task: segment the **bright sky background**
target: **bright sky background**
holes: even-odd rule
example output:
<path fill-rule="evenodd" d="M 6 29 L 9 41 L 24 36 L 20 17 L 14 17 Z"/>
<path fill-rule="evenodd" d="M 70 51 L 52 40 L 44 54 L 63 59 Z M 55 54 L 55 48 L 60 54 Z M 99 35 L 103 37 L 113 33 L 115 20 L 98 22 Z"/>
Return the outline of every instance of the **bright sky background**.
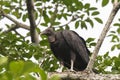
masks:
<path fill-rule="evenodd" d="M 86 40 L 89 36 L 90 37 L 96 38 L 96 42 L 99 37 L 99 35 L 100 35 L 103 28 L 105 24 L 112 9 L 112 4 L 110 4 L 104 7 L 101 7 L 101 2 L 102 0 L 97 3 L 96 4 L 95 0 L 83 0 L 84 2 L 89 3 L 90 2 L 92 7 L 96 6 L 95 7 L 97 6 L 98 7 L 98 11 L 100 11 L 99 17 L 102 19 L 104 23 L 102 24 L 97 23 L 99 22 L 94 23 L 94 28 L 88 27 L 88 30 L 77 28 L 79 29 L 72 29 L 75 31 Z M 99 53 L 102 54 L 108 51 L 110 51 L 112 43 L 110 43 L 110 38 L 106 37 L 103 44 L 102 45 L 100 50 Z M 0 21 L 0 25 L 2 25 L 0 27 L 4 28 L 6 21 L 9 25 L 9 22 L 11 25 L 12 22 L 5 18 L 4 20 Z M 119 54 L 120 52 L 120 50 L 115 50 L 115 51 L 110 53 L 111 56 L 114 56 Z M 117 18 L 118 16 L 119 18 L 120 10 L 118 14 L 117 12 L 116 18 L 113 20 L 117 22 L 118 21 Z M 26 34 L 22 32 L 24 32 L 24 31 L 19 29 L 20 32 L 21 30 L 21 33 Z M 93 51 L 93 49 L 89 50 L 92 51 Z M 111 27 L 113 27 L 112 24 Z M 113 29 L 115 28 L 110 28 Z"/>
<path fill-rule="evenodd" d="M 99 2 L 97 3 L 93 0 L 84 0 L 86 3 L 89 2 L 91 3 L 91 6 L 97 6 L 98 7 L 98 11 L 100 11 L 99 17 L 103 20 L 103 24 L 100 24 L 96 22 L 96 23 L 93 24 L 95 25 L 94 28 L 90 28 L 92 27 L 88 28 L 88 30 L 83 30 L 79 29 L 75 30 L 83 37 L 85 38 L 83 39 L 88 39 L 86 38 L 91 37 L 96 38 L 96 42 L 98 40 L 100 33 L 101 35 L 101 31 L 102 31 L 105 24 L 108 18 L 113 6 L 112 5 L 110 2 L 107 6 L 103 7 L 101 7 L 101 2 L 102 0 L 101 1 L 99 0 Z M 106 37 L 101 47 L 99 52 L 100 54 L 104 54 L 106 52 L 111 50 L 111 47 L 112 43 L 110 43 L 111 38 L 110 40 L 110 38 Z M 119 54 L 120 52 L 120 50 L 115 50 L 114 52 L 110 52 L 110 56 L 115 56 Z M 120 17 L 119 13 L 120 15 L 120 11 L 119 11 L 116 16 L 113 22 L 118 22 L 118 18 L 116 17 Z M 110 30 L 114 30 L 114 26 L 111 25 L 111 26 Z"/>

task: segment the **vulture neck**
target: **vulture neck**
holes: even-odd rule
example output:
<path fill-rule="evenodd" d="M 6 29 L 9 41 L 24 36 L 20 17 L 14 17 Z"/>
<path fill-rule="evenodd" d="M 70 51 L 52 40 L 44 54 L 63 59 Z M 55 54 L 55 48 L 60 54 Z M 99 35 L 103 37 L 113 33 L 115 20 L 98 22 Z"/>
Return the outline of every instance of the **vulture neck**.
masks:
<path fill-rule="evenodd" d="M 49 43 L 50 42 L 52 43 L 56 41 L 55 33 L 52 33 L 52 34 L 48 36 Z"/>

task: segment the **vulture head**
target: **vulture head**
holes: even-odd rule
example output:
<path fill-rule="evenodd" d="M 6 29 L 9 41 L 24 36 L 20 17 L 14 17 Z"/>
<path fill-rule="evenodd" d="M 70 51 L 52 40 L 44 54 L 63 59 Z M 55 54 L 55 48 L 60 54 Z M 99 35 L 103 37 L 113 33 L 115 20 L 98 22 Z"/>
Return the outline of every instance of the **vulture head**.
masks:
<path fill-rule="evenodd" d="M 42 32 L 41 31 L 41 35 L 46 35 L 48 38 L 49 43 L 50 42 L 54 42 L 55 40 L 55 33 L 53 29 L 53 28 L 50 27 L 46 29 Z"/>

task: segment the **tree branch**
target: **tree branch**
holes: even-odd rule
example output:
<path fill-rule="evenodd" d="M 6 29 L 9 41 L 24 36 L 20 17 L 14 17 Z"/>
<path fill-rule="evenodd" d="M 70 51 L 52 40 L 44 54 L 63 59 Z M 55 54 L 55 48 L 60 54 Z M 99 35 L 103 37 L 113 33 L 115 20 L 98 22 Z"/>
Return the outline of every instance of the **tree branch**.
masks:
<path fill-rule="evenodd" d="M 58 2 L 55 6 L 55 9 L 53 15 L 51 17 L 51 23 L 50 27 L 52 27 L 54 22 L 55 22 L 56 16 L 56 15 L 58 11 L 57 8 L 58 10 Z"/>
<path fill-rule="evenodd" d="M 4 33 L 7 33 L 15 30 L 19 28 L 17 25 L 13 24 L 12 23 L 11 28 L 7 29 L 9 30 L 4 31 Z"/>
<path fill-rule="evenodd" d="M 96 58 L 98 54 L 100 48 L 106 35 L 109 30 L 111 24 L 114 18 L 120 7 L 120 2 L 118 3 L 114 6 L 113 7 L 113 8 L 108 19 L 102 32 L 99 38 L 95 48 L 92 55 L 89 63 L 87 67 L 87 71 L 88 70 L 92 71 L 93 66 Z"/>
<path fill-rule="evenodd" d="M 27 7 L 29 20 L 30 22 L 30 27 L 31 39 L 33 43 L 38 44 L 39 43 L 38 34 L 36 30 L 36 26 L 37 27 L 35 22 L 34 13 L 34 7 L 33 0 L 26 0 Z"/>
<path fill-rule="evenodd" d="M 0 9 L 0 13 L 2 17 L 3 16 L 7 18 L 13 22 L 17 25 L 17 27 L 23 28 L 29 30 L 30 30 L 30 27 L 29 26 L 19 22 L 18 21 L 14 19 L 10 16 L 5 13 Z"/>
<path fill-rule="evenodd" d="M 67 25 L 76 20 L 79 18 L 77 15 L 73 15 L 71 20 L 64 24 L 57 27 L 63 27 Z"/>
<path fill-rule="evenodd" d="M 48 77 L 51 78 L 51 77 L 56 75 L 60 77 L 61 80 L 119 80 L 120 78 L 120 74 L 93 74 L 95 73 L 91 74 L 90 72 L 90 74 L 86 72 L 64 72 L 60 73 L 56 72 L 51 72 L 53 73 L 48 73 Z"/>

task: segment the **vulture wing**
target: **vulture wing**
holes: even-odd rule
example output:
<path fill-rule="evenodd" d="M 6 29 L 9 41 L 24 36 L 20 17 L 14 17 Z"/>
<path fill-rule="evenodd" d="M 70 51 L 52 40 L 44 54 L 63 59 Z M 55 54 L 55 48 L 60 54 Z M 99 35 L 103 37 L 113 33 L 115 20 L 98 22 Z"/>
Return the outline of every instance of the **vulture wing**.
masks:
<path fill-rule="evenodd" d="M 71 49 L 72 50 L 74 51 L 76 55 L 79 55 L 82 60 L 87 63 L 89 62 L 89 54 L 88 56 L 89 52 L 86 46 L 86 44 L 83 38 L 79 36 L 76 32 L 72 31 L 64 30 L 62 33 L 63 37 L 67 44 Z"/>

